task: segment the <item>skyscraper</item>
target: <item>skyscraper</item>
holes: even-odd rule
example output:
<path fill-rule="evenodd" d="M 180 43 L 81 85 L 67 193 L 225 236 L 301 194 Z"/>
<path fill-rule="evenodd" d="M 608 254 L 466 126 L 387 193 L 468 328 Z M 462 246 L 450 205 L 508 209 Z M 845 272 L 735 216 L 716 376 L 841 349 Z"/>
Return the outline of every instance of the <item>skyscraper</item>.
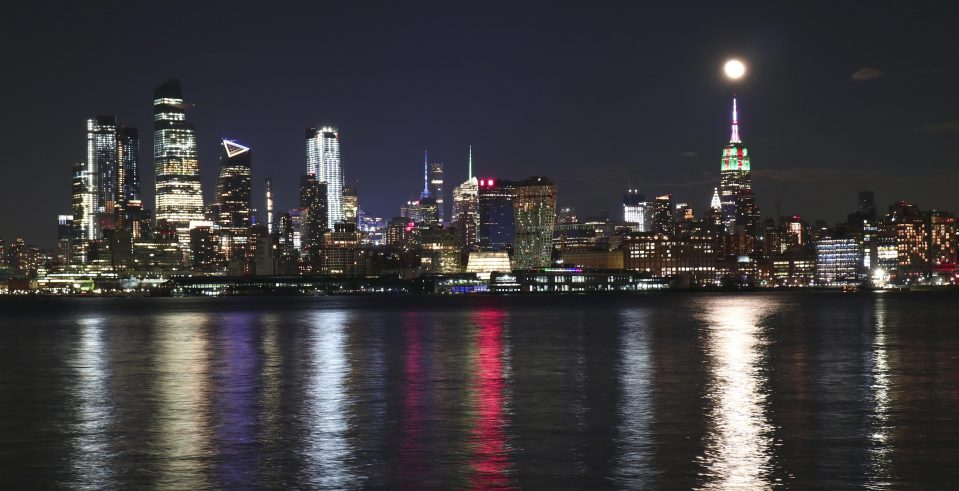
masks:
<path fill-rule="evenodd" d="M 478 182 L 478 206 L 480 223 L 478 233 L 478 241 L 481 249 L 487 251 L 499 251 L 512 249 L 516 238 L 516 228 L 513 202 L 515 197 L 515 183 L 508 181 L 490 178 L 480 178 Z"/>
<path fill-rule="evenodd" d="M 267 223 L 267 233 L 272 236 L 274 233 L 274 206 L 272 188 L 272 180 L 266 177 L 265 182 L 266 205 Z"/>
<path fill-rule="evenodd" d="M 217 216 L 213 217 L 219 226 L 233 233 L 246 235 L 246 230 L 252 225 L 252 185 L 251 152 L 250 148 L 231 140 L 223 139 L 221 143 L 221 153 L 219 174 L 216 184 L 216 193 L 215 197 Z"/>
<path fill-rule="evenodd" d="M 343 190 L 343 182 L 341 165 L 339 132 L 336 128 L 329 126 L 318 128 L 307 128 L 306 136 L 307 174 L 315 176 L 317 181 L 326 184 L 327 198 L 327 217 L 324 227 L 331 230 L 335 223 L 343 220 L 343 206 L 342 202 Z"/>
<path fill-rule="evenodd" d="M 120 126 L 118 130 L 117 145 L 118 153 L 117 180 L 117 196 L 115 205 L 116 225 L 118 229 L 133 230 L 133 223 L 142 215 L 141 189 L 138 169 L 139 161 L 139 134 L 136 128 Z"/>
<path fill-rule="evenodd" d="M 470 148 L 468 163 L 468 176 L 467 180 L 453 189 L 452 218 L 451 223 L 458 230 L 460 241 L 464 251 L 469 251 L 474 249 L 478 243 L 479 216 L 478 197 L 478 181 L 472 174 L 472 161 Z"/>
<path fill-rule="evenodd" d="M 623 219 L 627 224 L 631 226 L 634 231 L 643 232 L 647 231 L 648 226 L 645 219 L 647 214 L 646 207 L 645 196 L 638 193 L 638 190 L 630 189 L 623 197 L 622 201 L 623 209 Z"/>
<path fill-rule="evenodd" d="M 92 203 L 92 209 L 84 210 L 94 216 L 88 218 L 92 224 L 92 229 L 85 232 L 85 239 L 93 239 L 103 238 L 103 228 L 113 228 L 114 207 L 118 193 L 117 187 L 118 157 L 117 125 L 114 117 L 101 115 L 87 120 L 87 170 L 92 182 L 86 191 L 92 195 L 87 199 Z"/>
<path fill-rule="evenodd" d="M 156 220 L 165 221 L 177 230 L 178 238 L 184 250 L 188 251 L 190 239 L 189 232 L 190 221 L 204 221 L 204 210 L 195 132 L 193 125 L 186 122 L 186 110 L 188 106 L 183 100 L 180 82 L 174 78 L 154 89 L 154 158 L 156 177 Z"/>
<path fill-rule="evenodd" d="M 349 223 L 356 225 L 358 222 L 359 209 L 358 196 L 356 188 L 347 186 L 343 188 L 343 221 Z"/>
<path fill-rule="evenodd" d="M 732 233 L 738 222 L 745 227 L 747 233 L 752 232 L 758 222 L 759 215 L 751 185 L 751 166 L 748 151 L 740 139 L 736 101 L 734 96 L 733 101 L 731 135 L 729 143 L 723 149 L 721 168 L 721 179 L 719 191 L 722 208 L 723 224 L 727 233 Z"/>
<path fill-rule="evenodd" d="M 325 231 L 327 230 L 329 190 L 326 183 L 318 181 L 315 175 L 307 174 L 300 177 L 300 217 L 301 221 L 300 240 L 304 269 L 308 272 L 317 272 L 321 266 L 322 248 Z"/>
<path fill-rule="evenodd" d="M 436 200 L 439 225 L 445 225 L 444 192 L 444 166 L 442 162 L 433 162 L 429 164 L 429 191 L 431 196 Z"/>
<path fill-rule="evenodd" d="M 551 264 L 553 231 L 555 226 L 557 194 L 557 188 L 546 177 L 532 177 L 519 183 L 516 187 L 515 198 L 513 202 L 515 214 L 516 236 L 514 259 L 517 269 L 530 269 L 546 267 Z"/>

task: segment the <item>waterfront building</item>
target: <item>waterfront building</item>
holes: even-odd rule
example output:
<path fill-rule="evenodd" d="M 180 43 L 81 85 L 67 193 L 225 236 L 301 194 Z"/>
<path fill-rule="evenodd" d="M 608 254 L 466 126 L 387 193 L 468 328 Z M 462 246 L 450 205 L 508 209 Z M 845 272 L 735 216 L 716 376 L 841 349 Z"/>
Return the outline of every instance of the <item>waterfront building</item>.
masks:
<path fill-rule="evenodd" d="M 490 251 L 512 251 L 516 237 L 516 227 L 514 205 L 514 200 L 516 193 L 516 183 L 499 179 L 489 178 L 479 178 L 478 183 L 478 209 L 479 217 L 478 244 L 481 250 Z"/>
<path fill-rule="evenodd" d="M 862 249 L 860 239 L 857 234 L 847 234 L 836 231 L 825 235 L 813 241 L 816 258 L 816 285 L 827 287 L 838 287 L 859 285 L 865 279 L 861 269 L 862 259 Z"/>
<path fill-rule="evenodd" d="M 517 269 L 530 269 L 548 267 L 552 262 L 552 241 L 556 217 L 557 187 L 545 177 L 535 176 L 516 184 L 513 202 L 515 220 L 516 238 L 514 252 L 514 260 Z"/>
<path fill-rule="evenodd" d="M 933 278 L 949 283 L 953 283 L 956 271 L 957 247 L 957 229 L 955 216 L 945 212 L 934 210 L 929 212 L 928 226 L 930 273 Z"/>
<path fill-rule="evenodd" d="M 343 220 L 343 182 L 340 151 L 340 136 L 338 130 L 331 126 L 317 127 L 306 129 L 306 140 L 307 174 L 315 176 L 317 181 L 326 185 L 328 200 L 326 210 L 327 216 L 323 227 L 331 230 L 334 224 Z"/>
<path fill-rule="evenodd" d="M 325 236 L 323 251 L 322 273 L 328 275 L 348 276 L 352 277 L 368 275 L 369 267 L 365 250 L 361 244 L 362 234 L 357 230 L 357 226 L 353 223 L 342 222 L 334 225 L 334 229 Z"/>
<path fill-rule="evenodd" d="M 904 201 L 900 201 L 891 206 L 884 220 L 883 229 L 886 240 L 882 240 L 882 245 L 890 246 L 894 241 L 896 255 L 895 266 L 887 271 L 896 283 L 903 283 L 919 281 L 927 276 L 929 271 L 929 228 L 926 215 L 915 206 Z"/>
<path fill-rule="evenodd" d="M 195 130 L 192 124 L 186 122 L 186 110 L 188 106 L 183 100 L 180 82 L 174 79 L 166 82 L 154 90 L 154 159 L 156 176 L 155 211 L 157 220 L 162 220 L 177 230 L 178 237 L 185 256 L 189 255 L 189 230 L 191 221 L 204 221 L 204 204 L 199 172 L 199 165 Z"/>
<path fill-rule="evenodd" d="M 788 253 L 771 258 L 772 269 L 771 274 L 772 285 L 782 287 L 809 287 L 814 285 L 816 280 L 816 257 L 814 254 L 798 251 L 794 253 Z"/>
<path fill-rule="evenodd" d="M 592 270 L 621 270 L 625 268 L 625 257 L 623 249 L 606 250 L 584 249 L 563 250 L 562 257 L 564 266 L 574 266 Z"/>
<path fill-rule="evenodd" d="M 482 279 L 488 279 L 491 273 L 496 272 L 510 272 L 512 268 L 509 255 L 506 251 L 473 251 L 469 253 L 466 269 L 466 272 L 475 274 Z"/>
<path fill-rule="evenodd" d="M 678 278 L 692 285 L 715 285 L 717 272 L 715 245 L 715 239 L 707 233 L 698 233 L 676 236 L 662 233 L 646 232 L 631 235 L 624 243 L 624 268 L 633 271 L 644 272 L 656 277 Z"/>

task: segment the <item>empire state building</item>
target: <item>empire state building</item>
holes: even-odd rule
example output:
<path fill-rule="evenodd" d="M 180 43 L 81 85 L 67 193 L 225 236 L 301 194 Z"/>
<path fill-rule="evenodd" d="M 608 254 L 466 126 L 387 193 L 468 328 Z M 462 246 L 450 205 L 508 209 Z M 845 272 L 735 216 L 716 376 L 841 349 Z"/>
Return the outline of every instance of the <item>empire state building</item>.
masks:
<path fill-rule="evenodd" d="M 738 224 L 746 234 L 753 234 L 759 221 L 759 212 L 754 193 L 752 189 L 750 157 L 747 149 L 740 139 L 736 100 L 734 95 L 733 100 L 731 134 L 729 143 L 723 148 L 721 167 L 721 177 L 719 195 L 721 204 L 722 222 L 725 231 L 730 234 L 735 233 Z"/>

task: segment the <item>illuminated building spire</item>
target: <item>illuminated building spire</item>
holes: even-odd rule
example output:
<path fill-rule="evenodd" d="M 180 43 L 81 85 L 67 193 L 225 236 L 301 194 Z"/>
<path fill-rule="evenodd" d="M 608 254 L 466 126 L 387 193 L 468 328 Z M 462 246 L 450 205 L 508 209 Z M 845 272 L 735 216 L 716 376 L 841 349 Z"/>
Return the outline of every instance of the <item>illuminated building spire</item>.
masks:
<path fill-rule="evenodd" d="M 736 100 L 735 93 L 733 95 L 732 122 L 730 143 L 740 143 L 738 120 Z"/>
<path fill-rule="evenodd" d="M 714 193 L 711 201 L 710 208 L 714 210 L 721 210 L 721 200 L 719 195 L 718 188 L 714 188 Z"/>
<path fill-rule="evenodd" d="M 424 188 L 421 197 L 425 198 L 430 196 L 428 184 L 429 184 L 428 173 L 428 150 L 424 150 Z"/>
<path fill-rule="evenodd" d="M 472 171 L 472 152 L 471 145 L 469 145 L 468 160 L 468 180 L 473 178 Z"/>

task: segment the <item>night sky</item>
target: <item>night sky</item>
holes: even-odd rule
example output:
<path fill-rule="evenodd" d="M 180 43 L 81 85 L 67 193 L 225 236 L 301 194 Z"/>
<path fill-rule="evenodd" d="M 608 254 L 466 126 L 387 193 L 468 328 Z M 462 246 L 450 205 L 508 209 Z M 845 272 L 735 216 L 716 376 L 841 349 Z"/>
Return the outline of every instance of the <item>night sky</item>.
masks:
<path fill-rule="evenodd" d="M 227 136 L 253 147 L 256 207 L 263 211 L 262 178 L 273 177 L 279 210 L 296 205 L 298 176 L 305 172 L 304 127 L 334 122 L 341 130 L 343 169 L 348 183 L 358 182 L 361 208 L 387 218 L 397 215 L 402 202 L 422 189 L 422 150 L 446 164 L 448 190 L 465 179 L 467 146 L 472 143 L 476 174 L 514 179 L 545 174 L 558 184 L 560 206 L 574 206 L 583 217 L 605 210 L 620 219 L 619 199 L 628 186 L 650 195 L 666 192 L 702 211 L 718 181 L 721 148 L 729 139 L 730 93 L 738 92 L 742 137 L 751 152 L 755 187 L 764 217 L 780 213 L 838 222 L 855 208 L 858 189 L 874 189 L 880 209 L 901 198 L 925 208 L 959 209 L 959 11 L 954 2 L 920 5 L 906 1 L 865 9 L 853 2 L 799 3 L 788 9 L 779 2 L 740 3 L 622 2 L 400 2 L 385 4 L 366 2 L 238 3 L 120 2 L 31 2 L 31 6 L 5 7 L 0 25 L 3 99 L 0 236 L 53 247 L 57 214 L 70 211 L 71 165 L 85 157 L 85 118 L 108 113 L 141 130 L 141 175 L 146 205 L 153 209 L 152 90 L 166 78 L 181 78 L 185 99 L 195 105 L 187 117 L 197 127 L 204 192 L 210 200 L 218 164 L 218 140 Z M 730 55 L 743 59 L 749 67 L 746 80 L 734 85 L 722 78 L 721 65 Z"/>

